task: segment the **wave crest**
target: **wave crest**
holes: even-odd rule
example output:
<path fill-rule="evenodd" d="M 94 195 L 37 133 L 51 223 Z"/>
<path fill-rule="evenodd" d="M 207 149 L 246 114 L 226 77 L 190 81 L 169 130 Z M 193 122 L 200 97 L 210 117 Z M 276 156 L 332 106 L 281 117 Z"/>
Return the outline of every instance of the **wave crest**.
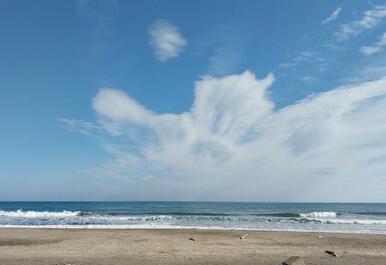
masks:
<path fill-rule="evenodd" d="M 302 213 L 301 212 L 300 217 L 307 218 L 336 218 L 338 213 L 329 211 L 330 212 L 320 212 Z"/>
<path fill-rule="evenodd" d="M 2 217 L 23 218 L 59 218 L 72 217 L 79 216 L 83 213 L 79 211 L 67 211 L 65 210 L 61 212 L 40 211 L 25 211 L 21 210 L 13 211 L 6 211 L 0 210 L 0 216 Z"/>

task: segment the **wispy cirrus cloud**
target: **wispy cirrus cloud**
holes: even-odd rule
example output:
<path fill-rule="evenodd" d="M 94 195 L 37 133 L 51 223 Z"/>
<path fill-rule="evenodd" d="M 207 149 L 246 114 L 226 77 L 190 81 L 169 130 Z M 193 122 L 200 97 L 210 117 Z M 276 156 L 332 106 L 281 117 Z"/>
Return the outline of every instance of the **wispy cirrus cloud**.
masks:
<path fill-rule="evenodd" d="M 118 2 L 115 0 L 108 1 L 98 0 L 76 0 L 76 9 L 77 15 L 83 19 L 88 27 L 89 28 L 90 48 L 92 51 L 98 53 L 107 51 L 115 48 L 117 46 L 114 42 L 114 26 L 115 20 L 119 13 L 120 8 Z"/>
<path fill-rule="evenodd" d="M 365 11 L 360 19 L 341 25 L 340 29 L 335 33 L 335 37 L 336 36 L 338 40 L 345 40 L 349 38 L 357 35 L 364 30 L 372 28 L 379 24 L 386 16 L 386 5 L 378 5 L 369 10 Z"/>
<path fill-rule="evenodd" d="M 157 59 L 163 62 L 168 60 L 172 58 L 178 57 L 187 43 L 186 39 L 182 35 L 179 31 L 177 27 L 170 22 L 165 20 L 158 20 L 151 25 L 149 29 L 149 35 L 151 44 L 154 49 L 155 55 Z"/>
<path fill-rule="evenodd" d="M 95 170 L 94 174 L 108 178 L 120 179 L 128 184 L 127 191 L 135 197 L 145 196 L 149 199 L 265 200 L 343 200 L 341 187 L 345 188 L 344 200 L 379 200 L 385 192 L 378 187 L 384 187 L 385 182 L 386 160 L 386 123 L 386 78 L 353 86 L 339 87 L 328 92 L 315 95 L 281 109 L 275 109 L 274 104 L 268 97 L 268 90 L 274 80 L 272 73 L 260 80 L 248 71 L 240 74 L 215 78 L 208 76 L 196 82 L 194 103 L 188 112 L 159 114 L 148 109 L 122 91 L 114 89 L 101 89 L 93 100 L 93 107 L 99 120 L 120 125 L 125 140 L 109 149 L 112 158 Z M 133 137 L 133 132 L 137 132 L 137 137 Z"/>
<path fill-rule="evenodd" d="M 323 72 L 327 70 L 329 65 L 328 61 L 325 56 L 322 52 L 307 50 L 309 51 L 295 51 L 292 58 L 288 61 L 284 63 L 279 64 L 278 68 L 283 71 L 287 71 L 306 70 L 297 78 L 304 83 L 309 84 L 313 84 L 318 83 L 319 79 L 318 76 Z"/>
<path fill-rule="evenodd" d="M 63 127 L 68 130 L 78 132 L 87 135 L 91 135 L 96 132 L 102 132 L 106 130 L 106 128 L 105 127 L 93 122 L 84 121 L 76 119 L 71 119 L 65 118 L 61 117 L 63 118 L 58 118 L 58 120 L 62 126 Z"/>
<path fill-rule="evenodd" d="M 325 19 L 320 23 L 323 25 L 324 25 L 333 21 L 337 20 L 337 19 L 339 16 L 342 10 L 343 9 L 339 7 L 333 11 L 330 15 L 330 16 Z"/>
<path fill-rule="evenodd" d="M 298 64 L 311 63 L 325 63 L 325 60 L 320 52 L 312 51 L 295 51 L 290 61 L 285 63 L 281 63 L 278 68 L 290 68 L 300 65 Z"/>
<path fill-rule="evenodd" d="M 386 32 L 380 36 L 379 40 L 372 45 L 370 46 L 364 46 L 360 48 L 360 50 L 363 54 L 368 55 L 372 55 L 376 53 L 381 52 L 386 44 Z"/>
<path fill-rule="evenodd" d="M 241 61 L 243 57 L 243 53 L 242 49 L 226 47 L 215 48 L 213 55 L 209 58 L 209 73 L 213 74 L 214 75 L 220 75 L 229 74 L 233 72 L 239 66 Z"/>

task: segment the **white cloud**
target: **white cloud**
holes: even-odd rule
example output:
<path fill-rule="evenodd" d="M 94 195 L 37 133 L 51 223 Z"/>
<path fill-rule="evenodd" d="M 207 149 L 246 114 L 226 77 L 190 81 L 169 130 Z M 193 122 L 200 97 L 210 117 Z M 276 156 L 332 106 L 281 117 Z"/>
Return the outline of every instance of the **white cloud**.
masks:
<path fill-rule="evenodd" d="M 152 24 L 149 30 L 150 42 L 154 50 L 156 56 L 158 60 L 163 61 L 167 61 L 167 60 L 178 56 L 182 51 L 187 42 L 181 34 L 176 26 L 167 21 L 163 20 L 159 20 Z"/>
<path fill-rule="evenodd" d="M 386 79 L 339 88 L 310 97 L 281 109 L 275 109 L 273 102 L 269 100 L 267 90 L 274 81 L 272 73 L 262 80 L 257 80 L 253 74 L 247 71 L 242 74 L 219 78 L 205 77 L 196 82 L 194 103 L 188 112 L 177 114 L 158 114 L 149 110 L 121 91 L 113 89 L 102 89 L 93 100 L 93 106 L 102 124 L 118 124 L 125 140 L 108 148 L 113 158 L 93 171 L 99 176 L 121 180 L 127 183 L 127 195 L 134 199 L 250 200 L 336 200 L 384 200 L 384 188 L 386 184 L 386 122 Z M 346 193 L 342 195 L 341 188 L 345 187 Z M 356 187 L 361 187 L 360 194 Z"/>
<path fill-rule="evenodd" d="M 371 46 L 365 46 L 361 47 L 360 51 L 364 54 L 367 55 L 371 55 L 379 52 L 382 51 L 384 46 L 386 46 L 386 32 L 384 33 L 383 33 L 379 39 L 380 40 L 376 42 Z"/>
<path fill-rule="evenodd" d="M 357 35 L 364 30 L 371 28 L 379 24 L 386 16 L 386 5 L 377 5 L 373 9 L 365 11 L 361 18 L 352 22 L 341 25 L 339 31 L 335 33 L 336 37 L 340 40 L 344 40 Z"/>
<path fill-rule="evenodd" d="M 323 25 L 336 20 L 337 19 L 339 15 L 342 10 L 342 8 L 338 7 L 340 8 L 335 9 L 330 15 L 330 16 L 326 18 L 326 19 L 321 22 L 322 26 Z"/>

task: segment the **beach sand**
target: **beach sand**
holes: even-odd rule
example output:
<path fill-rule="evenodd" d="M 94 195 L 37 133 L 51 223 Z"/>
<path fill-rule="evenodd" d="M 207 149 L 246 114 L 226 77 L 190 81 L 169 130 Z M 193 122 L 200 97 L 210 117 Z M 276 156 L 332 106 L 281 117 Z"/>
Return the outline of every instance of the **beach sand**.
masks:
<path fill-rule="evenodd" d="M 0 265 L 12 264 L 31 265 L 75 264 L 79 265 L 98 264 L 108 265 L 119 264 L 251 264 L 277 265 L 287 258 L 294 255 L 303 257 L 306 264 L 350 264 L 367 265 L 386 264 L 386 235 L 343 234 L 290 232 L 240 231 L 186 230 L 96 230 L 20 229 L 2 228 L 0 232 Z M 337 253 L 338 257 L 327 255 L 324 250 L 333 250 Z M 246 238 L 240 239 L 241 234 L 249 233 Z M 195 241 L 188 239 L 192 237 Z"/>

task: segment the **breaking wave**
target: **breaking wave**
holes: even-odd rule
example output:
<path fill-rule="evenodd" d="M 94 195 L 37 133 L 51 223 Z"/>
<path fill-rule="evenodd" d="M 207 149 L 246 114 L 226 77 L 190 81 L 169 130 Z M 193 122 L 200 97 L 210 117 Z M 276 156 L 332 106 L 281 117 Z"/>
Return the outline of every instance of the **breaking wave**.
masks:
<path fill-rule="evenodd" d="M 25 211 L 21 210 L 13 211 L 6 211 L 0 210 L 0 217 L 4 217 L 23 218 L 60 218 L 73 217 L 82 215 L 82 212 L 78 211 L 63 211 L 59 212 L 41 211 Z"/>
<path fill-rule="evenodd" d="M 222 229 L 230 229 L 234 230 L 241 229 L 249 230 L 318 231 L 329 231 L 344 232 L 361 231 L 373 233 L 386 233 L 386 219 L 377 214 L 372 214 L 375 216 L 366 218 L 365 214 L 360 214 L 343 213 L 331 211 L 298 212 L 256 212 L 248 213 L 234 212 L 222 213 L 199 211 L 198 212 L 192 211 L 165 211 L 161 212 L 153 211 L 145 212 L 131 211 L 101 211 L 97 212 L 89 211 L 38 211 L 24 210 L 23 209 L 10 211 L 0 210 L 0 227 L 20 227 L 53 228 L 121 228 L 125 229 L 134 228 L 157 228 L 161 229 L 166 228 Z M 365 213 L 369 215 L 370 211 Z"/>
<path fill-rule="evenodd" d="M 301 212 L 300 217 L 307 218 L 333 218 L 337 217 L 337 213 L 335 212 L 312 212 L 310 213 L 302 213 Z"/>

